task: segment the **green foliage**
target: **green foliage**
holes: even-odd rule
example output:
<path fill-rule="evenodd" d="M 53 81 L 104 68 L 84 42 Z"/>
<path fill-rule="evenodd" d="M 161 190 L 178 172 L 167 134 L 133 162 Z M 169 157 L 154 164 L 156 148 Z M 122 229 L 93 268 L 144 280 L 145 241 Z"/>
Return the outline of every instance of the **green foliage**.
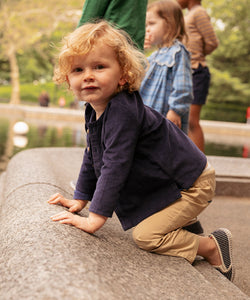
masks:
<path fill-rule="evenodd" d="M 49 62 L 48 58 L 44 59 L 43 59 L 37 51 L 32 50 L 30 51 L 26 51 L 30 54 L 27 56 L 19 56 L 18 59 L 19 65 L 24 66 L 25 66 L 25 68 L 21 68 L 20 71 L 20 82 L 23 83 L 27 83 L 32 82 L 36 80 L 42 80 L 51 81 L 53 74 L 53 67 L 52 63 Z"/>
<path fill-rule="evenodd" d="M 201 115 L 201 119 L 204 120 L 210 120 L 228 122 L 232 122 L 245 123 L 246 121 L 246 112 L 247 106 L 242 105 L 242 106 L 237 105 L 239 104 L 230 104 L 222 102 L 220 103 L 212 103 L 208 102 L 207 104 L 202 107 Z"/>
<path fill-rule="evenodd" d="M 8 103 L 10 99 L 11 90 L 11 86 L 9 85 L 5 85 L 7 86 L 0 86 L 0 101 L 3 102 L 4 102 Z"/>
<path fill-rule="evenodd" d="M 10 81 L 10 71 L 9 64 L 5 59 L 1 59 L 0 57 L 0 85 L 4 83 L 6 83 Z"/>
<path fill-rule="evenodd" d="M 237 104 L 240 106 L 245 106 L 250 105 L 250 85 L 242 82 L 239 77 L 232 77 L 228 71 L 220 71 L 210 66 L 211 75 L 212 79 L 211 80 L 210 92 L 208 98 L 208 102 L 219 103 L 232 103 Z"/>
<path fill-rule="evenodd" d="M 205 154 L 208 155 L 223 156 L 238 157 L 242 157 L 243 147 L 238 145 L 234 146 L 232 146 L 224 144 L 219 144 L 213 143 L 206 141 L 205 146 Z"/>
<path fill-rule="evenodd" d="M 211 10 L 210 14 L 215 22 L 216 32 L 220 42 L 219 48 L 212 54 L 213 60 L 213 66 L 220 70 L 227 70 L 232 76 L 240 78 L 243 83 L 249 83 L 250 73 L 250 51 L 249 53 L 250 46 L 249 23 L 250 18 L 249 1 L 245 0 L 234 1 L 230 0 L 215 0 L 211 1 L 204 1 L 204 5 Z"/>
<path fill-rule="evenodd" d="M 234 1 L 230 0 L 205 0 L 201 3 L 208 11 L 214 24 L 217 36 L 220 42 L 219 47 L 212 54 L 208 56 L 208 61 L 212 77 L 207 104 L 203 107 L 201 116 L 203 119 L 216 120 L 239 122 L 245 122 L 246 109 L 250 104 L 250 84 L 249 80 L 250 76 L 250 46 L 249 23 L 250 18 L 249 1 L 245 0 Z"/>
<path fill-rule="evenodd" d="M 68 0 L 63 0 L 59 1 L 55 0 L 32 1 L 22 0 L 10 0 L 0 2 L 0 60 L 4 62 L 8 62 L 7 70 L 9 74 L 8 78 L 6 72 L 0 72 L 0 83 L 4 83 L 6 79 L 12 82 L 12 91 L 10 101 L 13 104 L 17 104 L 20 102 L 19 83 L 31 82 L 39 79 L 51 80 L 53 60 L 53 50 L 50 49 L 50 43 L 54 41 L 53 39 L 55 31 L 64 29 L 64 35 L 75 28 L 79 18 L 79 12 L 82 8 L 76 1 Z"/>
<path fill-rule="evenodd" d="M 18 61 L 20 66 L 25 66 L 24 68 L 20 68 L 20 79 L 21 83 L 27 83 L 32 82 L 35 80 L 41 80 L 51 81 L 53 74 L 53 69 L 55 64 L 56 56 L 58 51 L 58 47 L 63 37 L 69 32 L 75 29 L 75 23 L 69 23 L 60 22 L 56 30 L 53 31 L 49 37 L 44 35 L 40 40 L 35 43 L 33 47 L 26 50 L 25 53 L 18 54 Z"/>
<path fill-rule="evenodd" d="M 249 85 L 241 82 L 239 78 L 235 77 L 231 77 L 227 71 L 222 72 L 214 68 L 210 67 L 211 75 L 211 83 L 208 96 L 207 103 L 202 109 L 201 115 L 201 119 L 206 120 L 224 121 L 231 122 L 235 122 L 246 123 L 246 110 L 249 105 L 250 107 L 250 89 Z"/>
<path fill-rule="evenodd" d="M 9 121 L 6 119 L 0 119 L 0 157 L 2 157 L 4 155 L 5 147 L 8 135 L 8 133 Z"/>

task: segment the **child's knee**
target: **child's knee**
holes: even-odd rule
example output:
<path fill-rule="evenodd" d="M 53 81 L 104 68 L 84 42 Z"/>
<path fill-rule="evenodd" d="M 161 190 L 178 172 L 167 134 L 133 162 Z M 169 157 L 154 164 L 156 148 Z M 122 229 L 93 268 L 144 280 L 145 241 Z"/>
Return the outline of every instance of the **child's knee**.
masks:
<path fill-rule="evenodd" d="M 155 244 L 152 237 L 148 232 L 144 232 L 140 230 L 136 230 L 138 229 L 136 227 L 133 231 L 133 239 L 137 246 L 142 249 L 149 252 L 155 249 Z"/>

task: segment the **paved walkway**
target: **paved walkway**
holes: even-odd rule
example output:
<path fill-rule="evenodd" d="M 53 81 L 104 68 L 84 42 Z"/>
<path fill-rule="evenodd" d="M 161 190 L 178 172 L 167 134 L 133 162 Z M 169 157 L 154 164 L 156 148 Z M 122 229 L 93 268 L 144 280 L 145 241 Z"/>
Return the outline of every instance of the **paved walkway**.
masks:
<path fill-rule="evenodd" d="M 205 230 L 205 233 L 209 233 L 217 228 L 224 227 L 230 229 L 233 235 L 233 240 L 234 260 L 236 268 L 236 274 L 234 284 L 236 285 L 250 297 L 250 267 L 249 250 L 250 244 L 249 239 L 250 217 L 250 197 L 239 197 L 225 196 L 216 196 L 212 204 L 201 214 L 200 219 Z"/>

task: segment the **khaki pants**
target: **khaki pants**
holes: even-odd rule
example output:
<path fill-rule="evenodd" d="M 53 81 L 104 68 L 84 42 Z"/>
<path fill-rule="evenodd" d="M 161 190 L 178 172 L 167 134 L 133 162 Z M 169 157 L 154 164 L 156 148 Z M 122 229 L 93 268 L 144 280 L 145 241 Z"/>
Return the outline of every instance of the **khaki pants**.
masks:
<path fill-rule="evenodd" d="M 197 254 L 199 243 L 199 236 L 181 228 L 186 225 L 193 219 L 197 217 L 210 203 L 215 191 L 215 172 L 212 166 L 208 166 L 195 182 L 192 187 L 181 192 L 182 197 L 164 209 L 156 213 L 139 223 L 133 230 L 133 238 L 135 242 L 141 249 L 160 254 L 186 258 L 192 264 Z"/>

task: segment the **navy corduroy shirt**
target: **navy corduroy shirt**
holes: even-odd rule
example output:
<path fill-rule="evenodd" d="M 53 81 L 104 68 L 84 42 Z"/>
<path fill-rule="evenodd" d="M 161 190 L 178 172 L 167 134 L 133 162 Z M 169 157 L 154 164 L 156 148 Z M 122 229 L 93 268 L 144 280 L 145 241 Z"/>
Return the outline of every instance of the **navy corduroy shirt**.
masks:
<path fill-rule="evenodd" d="M 181 189 L 189 189 L 205 168 L 207 161 L 206 157 L 182 131 L 156 111 L 144 105 L 138 92 L 131 93 L 121 92 L 112 98 L 100 118 L 96 121 L 96 115 L 91 105 L 87 103 L 85 114 L 87 137 L 87 144 L 73 199 L 91 200 L 89 211 L 109 218 L 115 210 L 124 230 L 135 226 L 144 219 L 166 207 L 181 197 Z"/>

